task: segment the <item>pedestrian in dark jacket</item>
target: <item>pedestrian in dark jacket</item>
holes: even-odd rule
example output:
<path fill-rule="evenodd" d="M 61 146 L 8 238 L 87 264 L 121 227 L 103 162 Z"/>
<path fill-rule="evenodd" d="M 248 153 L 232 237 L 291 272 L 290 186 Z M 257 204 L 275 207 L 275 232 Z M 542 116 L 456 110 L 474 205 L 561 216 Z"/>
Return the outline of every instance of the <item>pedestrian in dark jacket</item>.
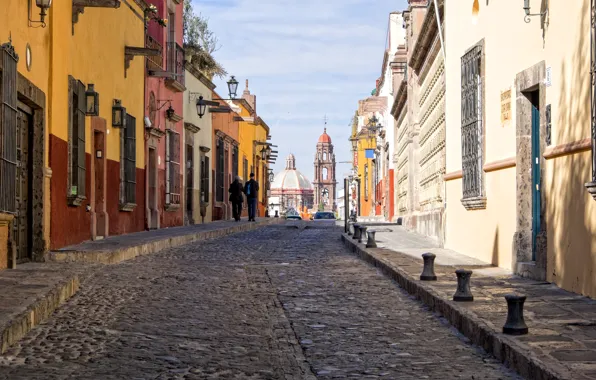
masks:
<path fill-rule="evenodd" d="M 255 222 L 256 207 L 258 196 L 259 186 L 258 182 L 253 178 L 255 177 L 254 173 L 250 173 L 250 180 L 246 182 L 244 188 L 244 192 L 247 198 L 248 208 L 249 221 Z"/>
<path fill-rule="evenodd" d="M 232 208 L 233 216 L 236 221 L 240 221 L 241 217 L 241 213 L 243 200 L 243 189 L 242 185 L 238 176 L 236 176 L 233 182 L 230 184 L 229 191 L 230 194 L 229 199 L 232 203 Z"/>

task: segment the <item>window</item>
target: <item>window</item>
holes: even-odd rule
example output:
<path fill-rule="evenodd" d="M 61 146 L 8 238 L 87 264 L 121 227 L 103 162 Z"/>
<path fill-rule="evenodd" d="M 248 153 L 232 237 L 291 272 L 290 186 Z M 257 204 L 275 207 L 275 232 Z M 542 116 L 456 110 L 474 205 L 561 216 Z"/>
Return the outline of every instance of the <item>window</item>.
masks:
<path fill-rule="evenodd" d="M 201 171 L 200 175 L 201 177 L 201 201 L 205 203 L 210 203 L 209 194 L 209 181 L 210 165 L 210 161 L 209 157 L 203 156 L 201 160 Z"/>
<path fill-rule="evenodd" d="M 121 160 L 120 164 L 121 168 L 121 180 L 120 203 L 120 209 L 124 211 L 131 211 L 136 205 L 136 119 L 127 113 L 125 126 L 121 131 Z"/>
<path fill-rule="evenodd" d="M 323 160 L 327 160 L 327 153 L 325 152 L 323 152 Z"/>
<path fill-rule="evenodd" d="M 482 45 L 476 45 L 461 58 L 461 121 L 463 192 L 463 199 L 476 199 L 484 197 L 483 170 L 483 101 L 481 60 L 483 53 Z"/>
<path fill-rule="evenodd" d="M 327 180 L 328 178 L 328 170 L 327 168 L 323 168 L 322 173 L 323 180 Z"/>
<path fill-rule="evenodd" d="M 17 67 L 18 57 L 14 51 L 11 44 L 7 43 L 0 47 L 0 58 L 4 62 L 3 69 L 0 73 L 0 211 L 12 213 L 16 213 L 16 186 L 15 182 L 17 177 L 16 165 L 17 157 L 17 143 L 16 139 L 17 115 Z"/>
<path fill-rule="evenodd" d="M 80 206 L 86 198 L 85 194 L 86 174 L 86 162 L 85 147 L 86 133 L 85 124 L 86 108 L 85 85 L 71 76 L 69 76 L 69 122 L 68 126 L 69 130 L 68 183 L 67 191 L 68 203 L 72 206 Z"/>
<path fill-rule="evenodd" d="M 180 205 L 181 196 L 180 177 L 180 134 L 169 128 L 166 135 L 166 205 Z"/>
<path fill-rule="evenodd" d="M 364 169 L 364 194 L 365 200 L 368 200 L 369 187 L 369 183 L 368 176 L 369 178 L 368 168 L 368 164 L 365 164 Z"/>
<path fill-rule="evenodd" d="M 235 180 L 236 176 L 238 176 L 239 172 L 238 171 L 239 162 L 238 153 L 238 147 L 234 145 L 232 152 L 232 180 Z"/>
<path fill-rule="evenodd" d="M 243 160 L 243 180 L 246 181 L 248 180 L 248 174 L 249 176 L 248 169 L 248 161 L 245 156 Z"/>
<path fill-rule="evenodd" d="M 221 202 L 225 201 L 224 200 L 224 144 L 221 139 L 217 139 L 216 146 L 216 201 Z"/>

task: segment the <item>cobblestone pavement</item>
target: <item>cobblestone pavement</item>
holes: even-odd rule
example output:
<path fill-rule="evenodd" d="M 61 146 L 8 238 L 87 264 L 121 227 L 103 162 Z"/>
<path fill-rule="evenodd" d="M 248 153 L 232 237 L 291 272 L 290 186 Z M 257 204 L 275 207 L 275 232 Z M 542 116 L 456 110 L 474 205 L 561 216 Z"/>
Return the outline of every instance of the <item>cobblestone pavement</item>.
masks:
<path fill-rule="evenodd" d="M 373 379 L 515 379 L 519 378 L 474 346 L 371 267 L 346 252 L 341 244 L 338 228 L 301 222 L 267 227 L 257 231 L 196 243 L 99 269 L 82 283 L 81 291 L 44 323 L 0 357 L 0 379 L 332 379 Z"/>

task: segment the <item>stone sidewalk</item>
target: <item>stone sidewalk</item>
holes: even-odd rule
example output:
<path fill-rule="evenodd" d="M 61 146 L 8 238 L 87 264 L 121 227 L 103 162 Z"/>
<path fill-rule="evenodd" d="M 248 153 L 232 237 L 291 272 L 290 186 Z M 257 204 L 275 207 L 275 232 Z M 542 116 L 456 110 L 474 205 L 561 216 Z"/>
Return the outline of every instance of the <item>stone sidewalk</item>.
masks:
<path fill-rule="evenodd" d="M 172 248 L 197 241 L 222 237 L 234 233 L 245 232 L 274 223 L 281 223 L 285 219 L 277 218 L 257 218 L 257 222 L 251 223 L 244 219 L 240 222 L 230 221 L 218 221 L 209 223 L 147 231 L 109 237 L 102 240 L 90 241 L 52 251 L 47 254 L 47 260 L 59 262 L 93 262 L 105 264 L 111 264 L 134 258 L 136 256 L 154 253 L 166 248 Z"/>
<path fill-rule="evenodd" d="M 216 222 L 200 225 L 170 228 L 111 237 L 100 241 L 87 242 L 47 254 L 48 261 L 43 263 L 28 263 L 18 265 L 16 269 L 8 269 L 0 272 L 0 337 L 0 353 L 4 353 L 9 347 L 22 338 L 34 327 L 45 320 L 63 303 L 77 292 L 82 281 L 95 273 L 95 269 L 102 264 L 114 263 L 143 254 L 153 253 L 165 248 L 174 247 L 191 242 L 220 237 L 239 232 L 253 230 L 266 225 L 284 222 L 278 218 L 262 218 L 253 223 L 245 221 L 238 223 L 232 221 Z"/>
<path fill-rule="evenodd" d="M 378 248 L 369 249 L 344 233 L 341 240 L 354 252 L 392 278 L 404 289 L 429 306 L 431 310 L 442 315 L 475 344 L 479 345 L 526 378 L 534 380 L 547 380 L 562 379 L 579 380 L 596 379 L 596 301 L 563 290 L 550 283 L 520 278 L 504 270 L 452 251 L 439 248 L 432 240 L 407 231 L 400 226 L 377 226 L 368 228 L 377 230 Z M 519 293 L 527 296 L 524 308 L 525 321 L 529 328 L 529 335 L 516 337 L 502 334 L 502 327 L 506 320 L 507 306 L 504 296 L 511 293 Z M 457 286 L 455 270 L 462 268 L 473 270 L 471 285 L 474 302 L 453 302 L 452 298 Z M 423 265 L 421 255 L 424 251 L 436 254 L 435 269 L 438 280 L 433 282 L 419 280 Z"/>

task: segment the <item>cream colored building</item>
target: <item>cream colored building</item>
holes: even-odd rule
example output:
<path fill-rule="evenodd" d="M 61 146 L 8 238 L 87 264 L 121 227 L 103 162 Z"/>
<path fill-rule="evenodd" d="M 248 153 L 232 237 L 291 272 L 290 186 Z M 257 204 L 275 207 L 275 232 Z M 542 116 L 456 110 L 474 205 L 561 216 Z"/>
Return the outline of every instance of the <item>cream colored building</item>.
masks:
<path fill-rule="evenodd" d="M 434 2 L 409 0 L 410 5 L 404 16 L 406 28 L 406 44 L 398 48 L 392 63 L 394 79 L 394 99 L 391 109 L 395 125 L 395 151 L 392 158 L 395 169 L 395 207 L 398 220 L 409 229 L 435 239 L 442 244 L 444 240 L 444 187 L 443 176 L 445 172 L 445 68 L 442 48 Z M 443 18 L 444 0 L 437 0 L 439 19 Z"/>
<path fill-rule="evenodd" d="M 185 168 L 184 174 L 185 224 L 195 224 L 212 221 L 212 196 L 211 192 L 212 186 L 211 170 L 212 145 L 213 137 L 212 118 L 207 109 L 203 118 L 199 117 L 196 104 L 201 95 L 205 101 L 211 101 L 213 90 L 215 86 L 208 78 L 187 62 L 186 69 L 186 90 L 184 94 L 184 116 Z"/>
<path fill-rule="evenodd" d="M 584 185 L 595 180 L 592 170 L 591 140 L 595 137 L 590 116 L 591 0 L 549 1 L 531 0 L 529 13 L 539 15 L 526 17 L 522 1 L 480 1 L 476 23 L 470 1 L 445 0 L 446 88 L 447 157 L 446 170 L 446 215 L 445 246 L 531 278 L 550 281 L 568 290 L 594 297 L 596 293 L 596 203 Z"/>

